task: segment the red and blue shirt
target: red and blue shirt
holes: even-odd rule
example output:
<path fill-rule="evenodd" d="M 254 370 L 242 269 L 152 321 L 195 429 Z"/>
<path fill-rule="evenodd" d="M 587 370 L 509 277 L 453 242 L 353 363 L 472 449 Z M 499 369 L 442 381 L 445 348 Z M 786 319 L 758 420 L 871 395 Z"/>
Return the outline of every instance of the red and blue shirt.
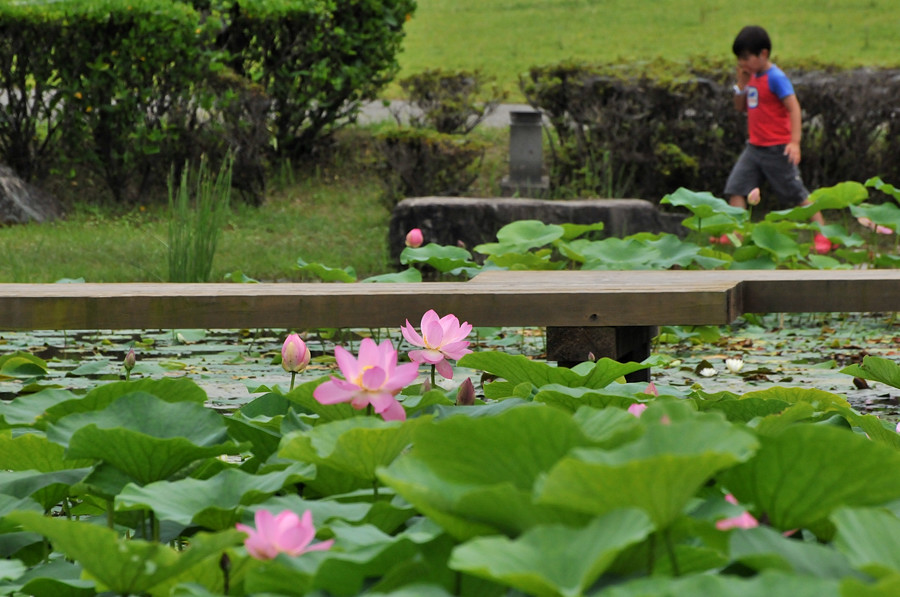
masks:
<path fill-rule="evenodd" d="M 747 86 L 747 109 L 749 141 L 752 145 L 769 146 L 787 144 L 791 139 L 791 128 L 789 114 L 783 102 L 784 99 L 794 94 L 793 86 L 784 72 L 774 64 L 769 69 L 753 76 Z"/>

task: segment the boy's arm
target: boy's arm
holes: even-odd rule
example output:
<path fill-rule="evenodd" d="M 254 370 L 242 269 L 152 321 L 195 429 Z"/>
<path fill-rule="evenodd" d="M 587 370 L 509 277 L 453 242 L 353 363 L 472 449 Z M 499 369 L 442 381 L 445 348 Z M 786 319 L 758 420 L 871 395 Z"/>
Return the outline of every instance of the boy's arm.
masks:
<path fill-rule="evenodd" d="M 802 132 L 802 114 L 800 105 L 796 95 L 791 94 L 782 99 L 782 101 L 789 114 L 791 133 L 791 139 L 785 148 L 784 153 L 788 158 L 789 162 L 795 165 L 799 165 L 801 158 L 801 151 L 800 147 Z"/>
<path fill-rule="evenodd" d="M 735 109 L 739 111 L 746 112 L 747 110 L 746 97 L 746 87 L 749 82 L 751 77 L 749 73 L 738 66 L 736 75 L 737 83 L 735 87 L 737 88 L 733 99 Z M 740 93 L 736 92 L 739 88 Z"/>

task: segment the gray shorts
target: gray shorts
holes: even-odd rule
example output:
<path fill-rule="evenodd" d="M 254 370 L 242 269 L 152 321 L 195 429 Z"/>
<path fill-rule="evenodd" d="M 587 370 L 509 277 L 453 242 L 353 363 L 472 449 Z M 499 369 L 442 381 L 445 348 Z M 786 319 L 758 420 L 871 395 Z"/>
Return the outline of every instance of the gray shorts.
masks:
<path fill-rule="evenodd" d="M 780 204 L 788 207 L 798 205 L 808 198 L 810 193 L 803 184 L 798 167 L 790 163 L 784 153 L 785 145 L 769 146 L 765 147 L 752 145 L 748 143 L 733 168 L 726 182 L 725 191 L 726 198 L 735 195 L 746 197 L 752 189 L 760 186 L 764 180 L 768 181 L 779 200 Z"/>

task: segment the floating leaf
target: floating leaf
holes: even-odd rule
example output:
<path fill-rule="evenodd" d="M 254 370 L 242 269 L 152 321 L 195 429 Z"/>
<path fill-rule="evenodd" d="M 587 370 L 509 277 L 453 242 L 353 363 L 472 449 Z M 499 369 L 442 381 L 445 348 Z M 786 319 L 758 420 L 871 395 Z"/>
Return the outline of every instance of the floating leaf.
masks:
<path fill-rule="evenodd" d="M 595 519 L 582 528 L 573 528 L 560 525 L 542 525 L 534 527 L 515 540 L 504 537 L 484 537 L 474 539 L 454 549 L 449 564 L 450 568 L 463 571 L 508 585 L 532 595 L 565 596 L 581 596 L 606 569 L 624 548 L 642 540 L 653 531 L 653 524 L 644 513 L 638 510 L 621 510 Z"/>
<path fill-rule="evenodd" d="M 26 352 L 17 351 L 11 354 L 0 356 L 0 378 L 27 379 L 46 376 L 48 371 L 46 362 L 33 354 Z"/>

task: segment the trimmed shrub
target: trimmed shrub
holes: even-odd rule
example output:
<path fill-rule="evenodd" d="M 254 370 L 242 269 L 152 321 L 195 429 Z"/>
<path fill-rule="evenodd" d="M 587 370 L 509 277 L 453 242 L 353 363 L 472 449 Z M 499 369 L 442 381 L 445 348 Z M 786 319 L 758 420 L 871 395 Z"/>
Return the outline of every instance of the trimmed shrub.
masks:
<path fill-rule="evenodd" d="M 477 178 L 486 147 L 484 143 L 464 136 L 443 134 L 427 129 L 404 128 L 379 134 L 379 142 L 384 160 L 381 171 L 382 178 L 386 188 L 385 202 L 392 208 L 397 201 L 405 197 L 428 196 L 462 196 Z"/>
<path fill-rule="evenodd" d="M 477 71 L 444 71 L 440 69 L 430 69 L 403 79 L 399 83 L 406 95 L 412 109 L 409 116 L 411 126 L 422 128 L 427 127 L 446 134 L 467 134 L 493 112 L 506 95 L 497 88 L 492 79 L 486 78 Z M 400 119 L 395 113 L 395 118 Z"/>
<path fill-rule="evenodd" d="M 550 161 L 551 194 L 557 197 L 595 196 L 643 198 L 654 202 L 678 187 L 701 189 L 721 194 L 729 172 L 746 141 L 746 117 L 732 108 L 733 65 L 729 63 L 675 64 L 655 60 L 647 63 L 594 65 L 568 63 L 532 68 L 519 84 L 532 106 L 545 112 L 552 126 Z M 802 71 L 786 69 L 792 79 L 804 113 L 803 159 L 800 168 L 810 190 L 848 180 L 864 180 L 876 174 L 888 179 L 900 178 L 900 139 L 899 108 L 893 100 L 900 92 L 900 71 Z"/>

